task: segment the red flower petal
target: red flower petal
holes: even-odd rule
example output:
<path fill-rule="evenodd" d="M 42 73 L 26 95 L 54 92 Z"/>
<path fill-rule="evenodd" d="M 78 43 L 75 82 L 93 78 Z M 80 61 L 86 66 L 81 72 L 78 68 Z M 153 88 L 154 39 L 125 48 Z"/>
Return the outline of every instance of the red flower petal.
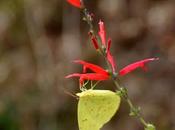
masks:
<path fill-rule="evenodd" d="M 94 72 L 101 74 L 108 75 L 108 72 L 99 66 L 93 64 L 80 60 L 76 60 L 73 62 L 78 63 L 84 65 L 83 69 L 84 73 L 86 73 L 86 69 L 89 69 L 93 71 Z"/>
<path fill-rule="evenodd" d="M 100 19 L 99 24 L 99 32 L 98 32 L 101 39 L 103 45 L 106 47 L 106 33 L 105 29 L 104 22 L 103 23 Z"/>
<path fill-rule="evenodd" d="M 76 7 L 81 8 L 81 4 L 80 0 L 67 0 L 67 2 Z"/>
<path fill-rule="evenodd" d="M 145 64 L 151 61 L 157 60 L 160 58 L 149 58 L 147 59 L 146 59 L 139 61 L 136 62 L 127 66 L 120 70 L 119 75 L 122 76 L 123 76 L 132 71 L 140 67 L 141 68 L 145 70 L 146 68 L 145 69 Z"/>
<path fill-rule="evenodd" d="M 112 67 L 112 71 L 115 72 L 115 67 L 116 67 L 113 56 L 111 55 L 110 50 L 111 43 L 111 39 L 108 40 L 107 53 L 107 59 L 109 63 L 110 63 Z"/>
<path fill-rule="evenodd" d="M 100 81 L 109 79 L 109 75 L 104 74 L 92 73 L 88 73 L 84 74 L 74 73 L 75 74 L 71 74 L 67 76 L 66 77 L 66 78 L 79 77 L 80 77 L 79 82 L 80 80 L 80 85 L 83 85 L 85 79 L 86 80 L 93 80 Z"/>
<path fill-rule="evenodd" d="M 81 74 L 81 76 L 80 77 L 86 80 L 95 80 L 99 81 L 108 79 L 109 77 L 110 76 L 105 74 L 91 73 L 87 73 L 85 74 Z"/>

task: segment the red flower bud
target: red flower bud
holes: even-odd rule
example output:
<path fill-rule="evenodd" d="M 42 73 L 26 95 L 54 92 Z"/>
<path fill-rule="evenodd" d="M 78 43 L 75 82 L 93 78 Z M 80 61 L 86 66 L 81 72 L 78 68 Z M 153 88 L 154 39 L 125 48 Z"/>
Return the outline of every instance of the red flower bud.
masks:
<path fill-rule="evenodd" d="M 96 50 L 99 49 L 97 40 L 95 36 L 94 35 L 91 39 L 94 46 Z"/>

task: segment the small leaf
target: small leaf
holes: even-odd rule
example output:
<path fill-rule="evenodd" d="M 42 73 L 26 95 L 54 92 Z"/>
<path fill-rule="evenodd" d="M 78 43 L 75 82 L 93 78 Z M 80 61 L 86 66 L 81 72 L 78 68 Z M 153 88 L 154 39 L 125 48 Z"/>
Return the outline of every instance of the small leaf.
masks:
<path fill-rule="evenodd" d="M 134 107 L 132 108 L 131 109 L 129 115 L 132 116 L 133 116 L 137 117 L 140 113 L 141 108 L 139 107 Z"/>
<path fill-rule="evenodd" d="M 76 94 L 79 96 L 78 111 L 78 118 L 79 130 L 98 130 L 106 123 L 111 119 L 118 109 L 120 104 L 120 97 L 115 93 L 111 91 L 107 90 L 89 90 Z"/>

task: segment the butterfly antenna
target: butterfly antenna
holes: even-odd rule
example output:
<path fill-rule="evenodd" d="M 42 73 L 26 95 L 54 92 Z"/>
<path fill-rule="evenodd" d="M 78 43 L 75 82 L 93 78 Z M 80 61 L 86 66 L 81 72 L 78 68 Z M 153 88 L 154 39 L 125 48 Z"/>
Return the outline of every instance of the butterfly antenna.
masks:
<path fill-rule="evenodd" d="M 68 95 L 77 99 L 78 101 L 79 97 L 71 92 L 67 91 L 69 90 L 64 90 L 64 93 Z"/>

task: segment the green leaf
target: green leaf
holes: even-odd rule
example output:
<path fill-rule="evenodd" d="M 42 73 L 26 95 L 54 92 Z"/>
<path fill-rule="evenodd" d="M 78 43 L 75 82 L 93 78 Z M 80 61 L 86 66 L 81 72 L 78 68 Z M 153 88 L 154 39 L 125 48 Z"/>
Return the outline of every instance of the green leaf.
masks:
<path fill-rule="evenodd" d="M 78 118 L 79 130 L 100 130 L 101 127 L 111 119 L 118 109 L 120 104 L 120 97 L 115 93 L 111 91 L 107 90 L 89 90 L 76 94 L 79 96 L 78 111 Z"/>

